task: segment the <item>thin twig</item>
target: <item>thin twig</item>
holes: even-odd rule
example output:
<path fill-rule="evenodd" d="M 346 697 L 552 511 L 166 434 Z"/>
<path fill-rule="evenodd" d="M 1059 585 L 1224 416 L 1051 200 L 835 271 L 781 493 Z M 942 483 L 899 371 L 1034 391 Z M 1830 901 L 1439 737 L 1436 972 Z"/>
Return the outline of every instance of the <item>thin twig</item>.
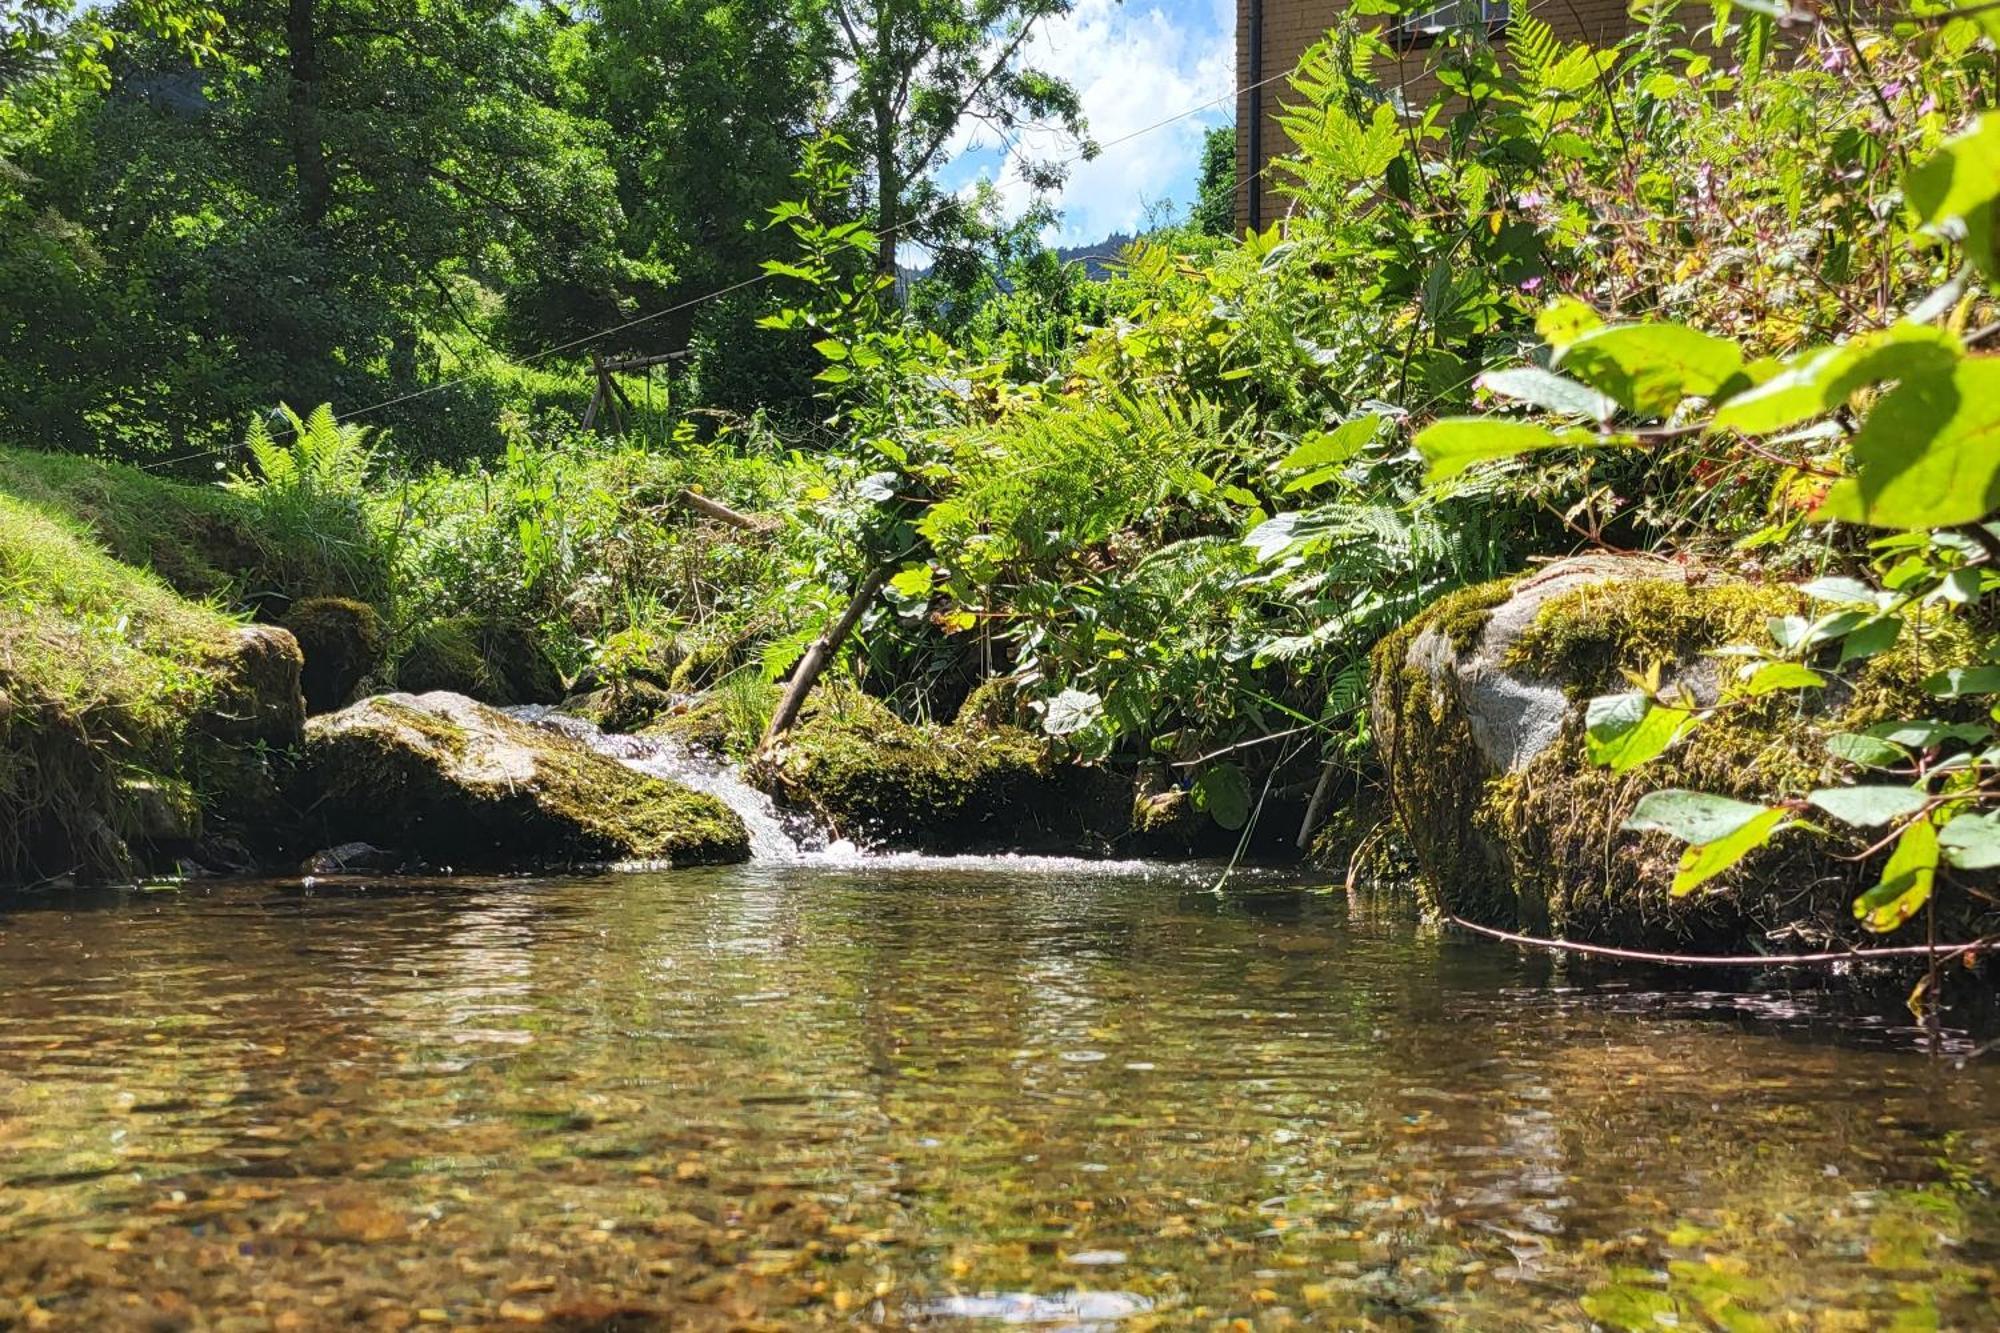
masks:
<path fill-rule="evenodd" d="M 1727 968 L 1768 968 L 1834 964 L 1890 958 L 1927 957 L 1950 959 L 1973 954 L 2000 943 L 2000 936 L 1990 936 L 1965 944 L 1946 946 L 1921 945 L 1881 947 L 1785 955 L 1692 955 L 1635 950 L 1524 935 L 1474 923 L 1451 913 L 1445 916 L 1450 923 L 1468 931 L 1510 943 L 1553 951 L 1664 965 Z"/>

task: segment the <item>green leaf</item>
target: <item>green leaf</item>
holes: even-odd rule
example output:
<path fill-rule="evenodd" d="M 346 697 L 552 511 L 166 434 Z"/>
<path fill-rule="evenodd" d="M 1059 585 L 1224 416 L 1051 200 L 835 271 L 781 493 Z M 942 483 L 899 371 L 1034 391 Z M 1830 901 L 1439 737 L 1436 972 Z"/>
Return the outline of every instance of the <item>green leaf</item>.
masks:
<path fill-rule="evenodd" d="M 1938 833 L 1927 819 L 1912 822 L 1899 837 L 1878 884 L 1856 900 L 1853 906 L 1854 913 L 1867 929 L 1881 934 L 1896 929 L 1916 913 L 1930 897 L 1940 854 Z"/>
<path fill-rule="evenodd" d="M 1368 414 L 1343 423 L 1331 431 L 1313 431 L 1278 464 L 1281 471 L 1290 471 L 1328 466 L 1346 462 L 1370 442 L 1380 429 L 1382 418 L 1375 414 Z"/>
<path fill-rule="evenodd" d="M 1807 795 L 1808 802 L 1847 823 L 1859 827 L 1879 827 L 1922 810 L 1928 801 L 1924 792 L 1908 787 L 1878 785 L 1841 787 L 1816 790 Z"/>
<path fill-rule="evenodd" d="M 1887 650 L 1896 643 L 1904 626 L 1901 616 L 1889 615 L 1872 618 L 1843 637 L 1839 661 L 1841 665 L 1875 656 Z"/>
<path fill-rule="evenodd" d="M 1840 604 L 1855 604 L 1873 607 L 1876 602 L 1875 590 L 1856 579 L 1844 577 L 1825 577 L 1808 582 L 1800 586 L 1800 592 L 1812 599 Z"/>
<path fill-rule="evenodd" d="M 1102 703 L 1099 695 L 1071 688 L 1063 690 L 1053 698 L 1047 701 L 1042 711 L 1042 729 L 1048 735 L 1058 737 L 1072 735 L 1092 725 L 1102 715 Z"/>
<path fill-rule="evenodd" d="M 1193 783 L 1192 790 L 1196 807 L 1205 810 L 1223 829 L 1240 830 L 1248 821 L 1251 803 L 1249 780 L 1240 766 L 1232 763 L 1220 763 L 1205 768 Z"/>
<path fill-rule="evenodd" d="M 1992 735 L 1990 728 L 1971 723 L 1949 724 L 1932 721 L 1891 721 L 1864 727 L 1864 734 L 1917 750 L 1931 749 L 1950 739 L 1973 745 Z"/>
<path fill-rule="evenodd" d="M 1684 851 L 1670 887 L 1670 896 L 1681 897 L 1735 865 L 1749 853 L 1767 844 L 1774 835 L 1793 825 L 1782 809 L 1769 809 L 1761 812 L 1733 832 L 1701 845 L 1691 846 Z"/>
<path fill-rule="evenodd" d="M 1602 437 L 1582 429 L 1559 430 L 1531 422 L 1491 417 L 1443 418 L 1415 436 L 1414 445 L 1430 465 L 1426 480 L 1433 482 L 1449 479 L 1476 463 L 1537 450 L 1581 446 L 1585 447 L 1631 443 L 1614 437 Z"/>
<path fill-rule="evenodd" d="M 1819 687 L 1825 685 L 1825 677 L 1795 662 L 1776 661 L 1765 663 L 1755 668 L 1740 690 L 1745 697 L 1759 697 L 1781 690 Z"/>
<path fill-rule="evenodd" d="M 1836 733 L 1826 738 L 1826 750 L 1836 758 L 1864 767 L 1889 768 L 1908 763 L 1912 757 L 1906 749 L 1889 741 L 1860 733 Z"/>
<path fill-rule="evenodd" d="M 1541 337 L 1558 353 L 1584 334 L 1604 327 L 1604 321 L 1590 306 L 1572 297 L 1562 297 L 1553 302 L 1537 316 L 1536 328 Z"/>
<path fill-rule="evenodd" d="M 2000 868 L 2000 812 L 1960 814 L 1947 823 L 1939 833 L 1939 843 L 1946 861 L 1960 870 L 1982 870 Z"/>
<path fill-rule="evenodd" d="M 1666 789 L 1645 794 L 1621 827 L 1628 830 L 1662 832 L 1696 845 L 1705 845 L 1727 837 L 1769 811 L 1763 806 L 1717 795 L 1680 789 Z"/>
<path fill-rule="evenodd" d="M 1907 172 L 1904 183 L 1905 195 L 1921 224 L 1933 226 L 1954 218 L 1964 218 L 2000 197 L 2000 116 L 1986 114 L 1977 119 L 1968 129 L 1943 144 L 1936 153 Z"/>
<path fill-rule="evenodd" d="M 1889 380 L 1948 371 L 1963 355 L 1961 342 L 1950 332 L 1926 324 L 1902 323 L 1859 336 L 1837 346 L 1809 351 L 1788 359 L 1785 370 L 1753 388 L 1732 396 L 1719 408 L 1711 424 L 1716 429 L 1728 428 L 1752 435 L 1769 434 L 1839 408 L 1859 389 Z"/>
<path fill-rule="evenodd" d="M 1834 484 L 1817 512 L 1824 517 L 1901 529 L 1955 526 L 1980 521 L 2000 505 L 2000 358 L 1986 357 L 1961 360 L 1948 375 L 1936 374 L 1907 379 L 1880 400 L 1854 439 L 1852 449 L 1857 475 Z"/>
<path fill-rule="evenodd" d="M 1633 412 L 1650 417 L 1667 417 L 1688 396 L 1711 396 L 1743 368 L 1742 351 L 1734 342 L 1676 324 L 1648 323 L 1610 326 L 1584 333 L 1557 354 L 1557 363 Z"/>
<path fill-rule="evenodd" d="M 826 360 L 838 362 L 846 361 L 849 356 L 849 346 L 844 342 L 833 337 L 814 341 L 813 346 Z"/>
<path fill-rule="evenodd" d="M 1687 711 L 1659 706 L 1641 692 L 1592 698 L 1586 712 L 1586 746 L 1591 763 L 1610 768 L 1615 773 L 1624 773 L 1659 756 L 1692 726 L 1693 720 Z"/>
<path fill-rule="evenodd" d="M 1958 697 L 1970 694 L 1986 694 L 2000 692 L 2000 666 L 1989 665 L 1951 669 L 1929 676 L 1924 683 L 1924 688 L 1931 694 L 1943 697 Z"/>
<path fill-rule="evenodd" d="M 934 585 L 934 570 L 927 564 L 912 564 L 904 567 L 889 580 L 889 586 L 895 594 L 906 600 L 929 599 Z"/>
<path fill-rule="evenodd" d="M 1587 417 L 1600 422 L 1610 421 L 1619 405 L 1607 396 L 1577 381 L 1537 367 L 1522 367 L 1483 374 L 1476 381 L 1477 385 L 1500 396 L 1520 401 L 1558 415 Z"/>

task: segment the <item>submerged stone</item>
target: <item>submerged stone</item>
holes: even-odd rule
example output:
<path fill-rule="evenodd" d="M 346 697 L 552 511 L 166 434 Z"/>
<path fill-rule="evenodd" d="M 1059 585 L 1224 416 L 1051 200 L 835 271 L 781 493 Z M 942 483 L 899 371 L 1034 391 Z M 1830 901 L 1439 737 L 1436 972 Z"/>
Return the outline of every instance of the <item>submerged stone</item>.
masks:
<path fill-rule="evenodd" d="M 380 842 L 442 864 L 503 868 L 642 860 L 684 865 L 741 861 L 748 857 L 748 837 L 740 818 L 715 798 L 629 768 L 557 732 L 537 728 L 458 694 L 381 695 L 309 722 L 299 768 L 301 802 L 326 845 L 354 841 Z"/>

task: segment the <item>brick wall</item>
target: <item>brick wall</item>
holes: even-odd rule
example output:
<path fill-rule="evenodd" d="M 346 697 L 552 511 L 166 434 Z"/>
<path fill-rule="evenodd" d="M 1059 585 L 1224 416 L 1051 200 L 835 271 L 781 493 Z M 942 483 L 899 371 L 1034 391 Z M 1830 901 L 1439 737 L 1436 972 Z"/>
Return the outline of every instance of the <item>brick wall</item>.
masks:
<path fill-rule="evenodd" d="M 1276 122 L 1281 105 L 1298 97 L 1284 77 L 1347 7 L 1348 0 L 1261 0 L 1262 72 L 1252 53 L 1252 18 L 1260 0 L 1237 0 L 1236 87 L 1246 89 L 1260 78 L 1275 80 L 1239 96 L 1236 117 L 1237 178 L 1236 223 L 1239 229 L 1252 223 L 1251 189 L 1257 190 L 1258 225 L 1266 227 L 1283 214 L 1289 201 L 1273 191 L 1273 173 L 1263 169 L 1271 158 L 1289 152 L 1290 146 Z M 1632 22 L 1626 12 L 1627 0 L 1514 0 L 1548 22 L 1561 38 L 1607 44 L 1629 31 Z M 1428 71 L 1431 48 L 1421 47 L 1399 52 L 1395 66 L 1378 63 L 1377 71 L 1385 84 L 1401 84 L 1410 103 L 1421 107 L 1438 88 Z M 1257 161 L 1253 162 L 1250 127 L 1260 106 L 1262 123 Z"/>

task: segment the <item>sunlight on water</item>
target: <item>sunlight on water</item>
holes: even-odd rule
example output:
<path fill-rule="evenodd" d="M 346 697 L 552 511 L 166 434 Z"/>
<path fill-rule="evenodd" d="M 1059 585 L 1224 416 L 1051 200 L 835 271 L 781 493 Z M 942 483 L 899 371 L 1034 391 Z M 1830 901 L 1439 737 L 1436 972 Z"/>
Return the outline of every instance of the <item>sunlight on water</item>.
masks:
<path fill-rule="evenodd" d="M 1205 871 L 1159 867 L 1153 878 L 1060 859 L 855 859 L 567 878 L 239 884 L 0 911 L 0 1327 L 70 1329 L 730 1328 L 763 1325 L 1350 1328 L 1485 1329 L 2000 1327 L 2000 1067 L 1924 1059 L 1899 1020 L 1858 1020 L 1827 996 L 1666 990 L 1648 973 L 1568 970 L 1487 942 L 1421 932 L 1395 909 L 1273 886 L 1218 898 Z"/>

